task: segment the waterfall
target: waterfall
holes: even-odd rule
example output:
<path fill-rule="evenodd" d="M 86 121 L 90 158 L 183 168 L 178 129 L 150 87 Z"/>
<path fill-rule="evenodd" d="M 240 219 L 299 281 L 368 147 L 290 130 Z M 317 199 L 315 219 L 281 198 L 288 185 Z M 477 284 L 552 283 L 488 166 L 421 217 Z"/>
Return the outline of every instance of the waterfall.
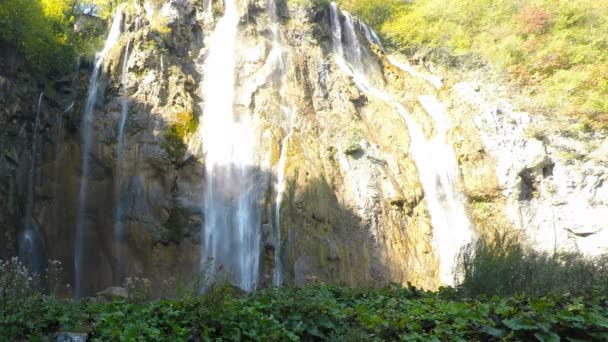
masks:
<path fill-rule="evenodd" d="M 357 18 L 357 22 L 360 28 L 364 33 L 368 42 L 377 45 L 380 49 L 384 51 L 384 48 L 379 37 L 378 37 L 377 33 L 366 24 L 364 22 Z"/>
<path fill-rule="evenodd" d="M 205 18 L 209 20 L 212 20 L 213 18 L 213 0 L 203 0 L 203 13 Z"/>
<path fill-rule="evenodd" d="M 287 164 L 289 142 L 293 134 L 293 116 L 286 107 L 281 107 L 282 111 L 287 115 L 289 123 L 289 132 L 283 139 L 281 143 L 281 148 L 277 174 L 275 206 L 275 214 L 276 238 L 274 260 L 273 285 L 280 286 L 283 284 L 283 272 L 281 256 L 282 245 L 281 222 L 281 208 L 286 187 L 285 173 Z"/>
<path fill-rule="evenodd" d="M 279 31 L 279 15 L 276 0 L 267 0 L 267 10 L 270 21 L 270 26 L 272 34 L 272 49 L 268 57 L 270 70 L 277 71 L 275 82 L 280 91 L 281 112 L 287 117 L 288 125 L 288 133 L 281 141 L 280 158 L 277 167 L 277 181 L 275 185 L 276 196 L 275 201 L 275 245 L 274 258 L 273 285 L 280 286 L 283 284 L 283 270 L 281 256 L 282 247 L 281 220 L 281 207 L 286 186 L 285 173 L 289 140 L 293 132 L 292 114 L 285 104 L 286 101 L 282 87 L 285 74 L 285 63 L 283 57 L 283 48 L 281 44 L 281 39 Z"/>
<path fill-rule="evenodd" d="M 42 92 L 39 97 L 33 130 L 32 145 L 31 151 L 32 155 L 28 173 L 28 179 L 24 223 L 23 229 L 19 239 L 19 256 L 24 265 L 33 273 L 41 275 L 44 269 L 45 261 L 44 245 L 37 225 L 33 217 L 34 213 L 36 176 L 35 172 L 40 142 L 40 118 L 42 101 L 44 96 L 44 92 Z"/>
<path fill-rule="evenodd" d="M 345 18 L 344 22 L 345 28 L 342 28 L 336 4 L 332 3 L 330 7 L 330 22 L 332 29 L 333 46 L 339 68 L 351 75 L 354 82 L 361 91 L 393 105 L 407 123 L 411 140 L 411 153 L 418 170 L 433 228 L 433 242 L 436 252 L 439 256 L 440 280 L 445 284 L 450 285 L 454 283 L 454 267 L 457 255 L 461 247 L 472 240 L 472 226 L 467 216 L 463 201 L 456 187 L 459 171 L 453 149 L 447 140 L 448 125 L 445 110 L 435 97 L 421 95 L 419 102 L 432 118 L 435 124 L 435 136 L 427 141 L 421 129 L 401 104 L 387 93 L 373 86 L 363 67 L 361 56 L 361 49 L 353 23 L 352 17 L 346 12 L 342 12 Z M 370 31 L 366 36 L 373 44 L 374 36 Z"/>
<path fill-rule="evenodd" d="M 362 73 L 364 72 L 361 50 L 361 46 L 355 29 L 352 17 L 348 12 L 342 11 L 343 15 L 345 18 L 344 22 L 345 28 L 343 31 L 344 37 L 342 50 L 345 55 L 346 60 L 356 73 Z"/>
<path fill-rule="evenodd" d="M 332 30 L 332 43 L 334 51 L 338 57 L 343 57 L 344 56 L 342 45 L 342 32 L 341 25 L 338 12 L 337 5 L 334 1 L 330 5 L 330 23 Z"/>
<path fill-rule="evenodd" d="M 332 44 L 338 67 L 344 72 L 350 75 L 357 86 L 363 92 L 388 101 L 388 96 L 382 91 L 372 86 L 366 74 L 362 60 L 361 49 L 353 23 L 352 18 L 348 12 L 342 12 L 345 17 L 346 32 L 343 30 L 336 3 L 332 2 L 330 5 L 330 22 L 332 30 Z"/>
<path fill-rule="evenodd" d="M 124 209 L 124 203 L 122 194 L 122 190 L 124 185 L 123 180 L 125 133 L 125 130 L 130 106 L 128 88 L 128 77 L 130 49 L 133 39 L 131 38 L 127 40 L 124 55 L 121 76 L 121 89 L 122 93 L 121 100 L 121 114 L 119 120 L 116 153 L 116 166 L 114 188 L 116 206 L 114 212 L 114 238 L 116 261 L 115 282 L 120 282 L 124 273 L 125 253 L 123 245 L 125 241 L 125 235 L 123 223 Z M 137 15 L 135 21 L 134 33 L 139 30 L 141 21 L 141 8 L 136 6 Z"/>
<path fill-rule="evenodd" d="M 419 178 L 425 193 L 425 200 L 430 213 L 433 230 L 433 244 L 436 251 L 438 251 L 440 262 L 440 278 L 443 284 L 453 285 L 456 259 L 461 248 L 473 239 L 473 229 L 466 212 L 463 199 L 456 186 L 458 179 L 458 165 L 454 151 L 447 139 L 449 126 L 444 107 L 435 96 L 420 96 L 419 101 L 422 106 L 433 119 L 435 130 L 434 135 L 429 141 L 425 138 L 422 130 L 409 115 L 404 116 L 410 131 L 411 143 L 410 147 L 412 156 L 418 168 Z"/>
<path fill-rule="evenodd" d="M 245 290 L 254 290 L 258 285 L 261 236 L 261 206 L 259 202 L 264 188 L 260 183 L 257 174 L 254 152 L 255 139 L 251 121 L 247 116 L 238 117 L 234 111 L 236 55 L 236 40 L 239 18 L 236 0 L 225 1 L 225 11 L 210 38 L 208 54 L 204 63 L 203 95 L 204 101 L 201 133 L 204 144 L 205 164 L 205 186 L 203 200 L 204 221 L 201 234 L 203 238 L 201 258 L 201 266 L 205 265 L 208 259 L 212 259 L 214 264 L 227 275 L 231 275 L 235 284 Z"/>
<path fill-rule="evenodd" d="M 280 214 L 284 193 L 286 189 L 285 171 L 286 171 L 287 156 L 289 145 L 289 141 L 293 132 L 291 129 L 287 136 L 282 140 L 280 157 L 278 165 L 278 173 L 276 189 L 275 210 L 276 240 L 274 259 L 274 263 L 273 284 L 276 286 L 281 286 L 283 281 L 281 254 L 281 242 L 282 238 L 281 233 L 281 218 Z"/>
<path fill-rule="evenodd" d="M 120 6 L 114 15 L 110 31 L 101 52 L 96 55 L 94 67 L 89 83 L 87 97 L 84 111 L 82 119 L 82 157 L 81 176 L 78 203 L 79 206 L 76 219 L 75 243 L 74 250 L 74 294 L 75 298 L 80 298 L 82 294 L 82 290 L 81 285 L 83 273 L 83 263 L 85 238 L 86 214 L 88 182 L 89 164 L 89 155 L 92 143 L 93 116 L 101 83 L 100 80 L 100 73 L 105 58 L 108 53 L 116 44 L 120 40 L 123 15 L 122 14 L 122 6 Z"/>

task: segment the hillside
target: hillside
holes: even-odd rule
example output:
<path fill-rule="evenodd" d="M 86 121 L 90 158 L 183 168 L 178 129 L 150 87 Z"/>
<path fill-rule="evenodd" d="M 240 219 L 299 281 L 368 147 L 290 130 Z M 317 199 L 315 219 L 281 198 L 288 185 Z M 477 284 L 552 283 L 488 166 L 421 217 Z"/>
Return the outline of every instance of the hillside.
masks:
<path fill-rule="evenodd" d="M 516 87 L 532 99 L 527 109 L 552 117 L 566 115 L 577 117 L 596 128 L 607 128 L 608 122 L 608 56 L 605 52 L 608 45 L 608 4 L 602 1 L 586 0 L 577 1 L 553 0 L 526 1 L 516 0 L 487 1 L 447 0 L 386 1 L 382 0 L 359 1 L 354 0 L 343 0 L 341 4 L 376 27 L 388 45 L 402 52 L 445 67 L 472 69 L 488 65 L 492 72 L 503 75 Z"/>

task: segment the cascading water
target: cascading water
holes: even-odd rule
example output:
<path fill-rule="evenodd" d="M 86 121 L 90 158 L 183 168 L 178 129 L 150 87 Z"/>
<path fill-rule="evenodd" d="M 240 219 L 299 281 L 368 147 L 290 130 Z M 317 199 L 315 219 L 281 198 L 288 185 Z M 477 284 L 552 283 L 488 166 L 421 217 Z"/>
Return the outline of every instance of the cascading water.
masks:
<path fill-rule="evenodd" d="M 124 149 L 125 141 L 125 131 L 130 105 L 128 90 L 127 86 L 129 65 L 130 49 L 132 42 L 132 37 L 127 42 L 125 49 L 122 67 L 121 80 L 122 93 L 121 102 L 121 114 L 119 119 L 118 130 L 116 154 L 116 165 L 114 191 L 116 198 L 115 202 L 116 204 L 114 215 L 114 238 L 116 262 L 115 278 L 115 282 L 119 283 L 124 275 L 125 252 L 123 246 L 125 238 L 124 226 L 122 222 L 124 214 L 124 203 L 122 194 L 123 184 Z M 141 24 L 141 8 L 136 6 L 137 15 L 135 21 L 134 33 L 138 31 Z"/>
<path fill-rule="evenodd" d="M 363 73 L 364 71 L 361 50 L 361 46 L 355 30 L 353 20 L 351 15 L 345 11 L 341 11 L 345 19 L 344 21 L 345 29 L 343 30 L 344 38 L 342 41 L 343 46 L 342 50 L 345 56 L 345 59 L 353 69 L 356 73 Z M 338 20 L 339 23 L 339 17 Z"/>
<path fill-rule="evenodd" d="M 281 205 L 283 201 L 283 195 L 285 192 L 285 169 L 287 165 L 287 150 L 289 147 L 289 140 L 293 131 L 291 120 L 292 116 L 286 107 L 281 106 L 281 111 L 288 116 L 289 128 L 289 132 L 285 137 L 281 143 L 281 154 L 278 165 L 276 189 L 275 208 L 275 236 L 276 242 L 274 254 L 274 268 L 272 277 L 272 281 L 275 286 L 281 286 L 283 283 L 283 265 L 281 259 Z M 268 16 L 270 19 L 270 25 L 272 32 L 272 50 L 269 57 L 273 62 L 275 69 L 279 69 L 277 78 L 278 86 L 281 87 L 285 73 L 285 64 L 283 58 L 283 50 L 279 33 L 279 15 L 276 0 L 268 0 L 267 5 Z M 281 93 L 281 102 L 283 102 L 283 93 Z"/>
<path fill-rule="evenodd" d="M 205 18 L 210 20 L 213 19 L 213 0 L 203 0 L 203 10 Z"/>
<path fill-rule="evenodd" d="M 114 15 L 110 31 L 101 52 L 96 55 L 94 67 L 89 83 L 88 93 L 82 120 L 82 132 L 83 136 L 81 178 L 78 200 L 79 208 L 77 213 L 76 224 L 74 254 L 74 298 L 80 298 L 82 294 L 81 282 L 83 274 L 84 240 L 86 224 L 85 217 L 87 202 L 88 178 L 89 168 L 89 155 L 92 143 L 93 116 L 101 83 L 100 78 L 101 69 L 105 58 L 108 53 L 116 44 L 120 40 L 123 19 L 122 6 L 120 6 Z"/>
<path fill-rule="evenodd" d="M 443 283 L 449 285 L 454 283 L 454 264 L 461 247 L 470 242 L 473 236 L 471 224 L 467 216 L 463 201 L 456 189 L 458 174 L 458 167 L 453 150 L 447 140 L 448 125 L 444 109 L 435 97 L 421 96 L 419 101 L 435 122 L 436 135 L 428 142 L 420 128 L 401 104 L 385 92 L 373 86 L 365 72 L 361 58 L 361 49 L 351 16 L 345 11 L 344 29 L 342 28 L 336 4 L 332 3 L 330 7 L 330 22 L 332 29 L 333 48 L 340 68 L 351 75 L 355 83 L 362 92 L 390 103 L 395 107 L 407 123 L 411 139 L 411 154 L 418 169 L 433 227 L 433 240 L 436 251 L 439 255 L 440 278 Z M 371 29 L 365 35 L 373 44 L 375 39 Z"/>
<path fill-rule="evenodd" d="M 258 180 L 254 152 L 255 139 L 250 120 L 247 116 L 237 117 L 234 111 L 236 54 L 237 49 L 236 40 L 239 18 L 236 0 L 227 0 L 225 4 L 224 15 L 217 23 L 208 45 L 209 49 L 203 68 L 204 74 L 203 86 L 204 108 L 201 133 L 204 144 L 205 164 L 205 184 L 203 210 L 204 216 L 202 235 L 204 239 L 203 250 L 201 254 L 201 266 L 206 265 L 208 259 L 212 259 L 217 268 L 227 275 L 232 276 L 234 283 L 244 290 L 254 290 L 258 285 L 261 236 L 261 199 L 263 187 Z"/>
<path fill-rule="evenodd" d="M 282 111 L 287 115 L 289 123 L 289 132 L 283 139 L 281 145 L 281 151 L 278 166 L 276 190 L 275 209 L 276 241 L 274 260 L 273 285 L 280 286 L 283 284 L 283 272 L 281 256 L 282 245 L 281 222 L 281 207 L 286 187 L 285 171 L 286 171 L 289 143 L 293 133 L 292 115 L 287 108 L 282 107 Z"/>
<path fill-rule="evenodd" d="M 440 262 L 440 279 L 444 284 L 453 285 L 454 281 L 454 268 L 457 256 L 461 248 L 472 240 L 473 234 L 472 225 L 467 215 L 463 200 L 456 188 L 458 177 L 458 167 L 453 149 L 447 139 L 449 126 L 443 105 L 433 96 L 420 96 L 419 101 L 422 106 L 432 118 L 435 126 L 435 134 L 430 140 L 426 140 L 422 130 L 410 116 L 404 116 L 410 131 L 411 143 L 411 154 L 417 166 L 421 183 L 425 192 L 425 198 L 431 217 L 433 229 L 433 243 L 436 251 L 438 251 Z"/>
<path fill-rule="evenodd" d="M 28 173 L 28 183 L 26 203 L 23 229 L 19 239 L 19 256 L 24 265 L 32 272 L 40 275 L 44 269 L 45 261 L 44 245 L 38 228 L 33 217 L 33 212 L 35 203 L 35 197 L 34 193 L 36 181 L 35 173 L 40 141 L 39 137 L 41 108 L 44 92 L 39 96 L 33 132 L 32 147 L 32 153 L 31 162 Z"/>
<path fill-rule="evenodd" d="M 359 19 L 357 19 L 357 22 L 360 28 L 364 33 L 368 42 L 370 42 L 376 45 L 382 50 L 384 50 L 383 46 L 380 39 L 375 31 L 369 27 L 369 26 Z"/>
<path fill-rule="evenodd" d="M 382 91 L 372 86 L 366 74 L 362 60 L 361 47 L 353 23 L 352 18 L 348 12 L 342 12 L 345 17 L 345 33 L 343 30 L 337 6 L 333 1 L 330 5 L 330 22 L 332 29 L 332 44 L 338 66 L 344 72 L 350 75 L 355 83 L 363 92 L 383 99 L 388 101 L 388 96 Z"/>

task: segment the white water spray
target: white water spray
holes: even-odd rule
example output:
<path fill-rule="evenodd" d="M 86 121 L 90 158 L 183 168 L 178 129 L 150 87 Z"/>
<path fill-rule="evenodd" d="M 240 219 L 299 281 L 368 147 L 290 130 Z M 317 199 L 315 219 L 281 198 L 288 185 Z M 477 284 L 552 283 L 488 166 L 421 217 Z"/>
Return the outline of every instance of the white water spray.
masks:
<path fill-rule="evenodd" d="M 99 79 L 102 66 L 105 58 L 108 53 L 116 44 L 120 40 L 123 15 L 122 12 L 122 6 L 120 6 L 115 13 L 109 34 L 105 42 L 103 50 L 96 55 L 94 68 L 89 83 L 88 93 L 82 120 L 82 133 L 83 137 L 82 154 L 82 163 L 79 195 L 78 199 L 79 208 L 77 213 L 75 237 L 74 258 L 74 298 L 80 298 L 82 294 L 83 265 L 86 223 L 85 215 L 87 204 L 88 177 L 89 169 L 89 155 L 92 143 L 93 116 L 101 83 Z"/>
<path fill-rule="evenodd" d="M 439 102 L 435 96 L 419 96 L 419 102 L 432 118 L 435 126 L 435 134 L 429 141 L 425 138 L 422 130 L 414 120 L 408 115 L 404 116 L 410 131 L 411 141 L 410 151 L 417 166 L 421 183 L 425 192 L 425 200 L 430 213 L 433 229 L 433 244 L 436 251 L 438 251 L 440 262 L 440 279 L 444 284 L 453 285 L 454 279 L 456 260 L 461 248 L 473 239 L 473 230 L 472 225 L 467 215 L 462 196 L 457 190 L 456 185 L 458 181 L 459 172 L 455 153 L 447 138 L 449 125 L 444 106 Z"/>
<path fill-rule="evenodd" d="M 226 274 L 231 275 L 236 285 L 245 290 L 253 290 L 258 286 L 261 237 L 261 207 L 260 202 L 263 186 L 260 181 L 254 155 L 255 140 L 251 120 L 244 116 L 237 118 L 233 108 L 235 96 L 236 40 L 239 17 L 236 0 L 227 0 L 225 4 L 224 16 L 218 21 L 215 30 L 210 38 L 208 54 L 204 66 L 203 95 L 205 100 L 201 131 L 204 144 L 205 162 L 204 219 L 202 234 L 204 241 L 201 257 L 201 266 L 206 264 L 208 259 L 213 259 L 214 264 Z"/>

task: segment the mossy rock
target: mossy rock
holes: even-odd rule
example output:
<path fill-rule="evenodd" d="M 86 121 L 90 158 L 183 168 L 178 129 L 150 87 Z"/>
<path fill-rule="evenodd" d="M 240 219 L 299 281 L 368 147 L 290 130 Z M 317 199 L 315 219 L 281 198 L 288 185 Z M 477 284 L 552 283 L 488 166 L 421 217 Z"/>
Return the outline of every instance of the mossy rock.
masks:
<path fill-rule="evenodd" d="M 167 152 L 171 161 L 174 163 L 178 163 L 182 161 L 187 151 L 187 146 L 186 141 L 187 137 L 195 133 L 198 127 L 198 118 L 191 112 L 182 112 L 177 114 L 177 122 L 173 123 L 164 133 L 164 138 L 163 147 Z"/>

